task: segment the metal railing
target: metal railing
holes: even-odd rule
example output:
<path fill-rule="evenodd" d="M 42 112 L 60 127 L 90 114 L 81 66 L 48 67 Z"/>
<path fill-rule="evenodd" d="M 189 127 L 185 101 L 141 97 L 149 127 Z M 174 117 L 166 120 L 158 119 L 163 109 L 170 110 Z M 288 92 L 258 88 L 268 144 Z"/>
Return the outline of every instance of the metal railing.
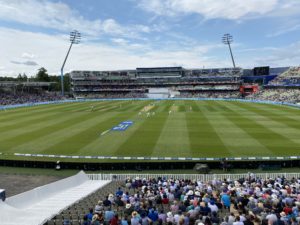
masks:
<path fill-rule="evenodd" d="M 112 173 L 110 174 L 87 174 L 90 180 L 125 180 L 128 178 L 134 179 L 139 178 L 143 178 L 148 179 L 153 178 L 157 178 L 159 177 L 169 179 L 183 179 L 196 180 L 200 180 L 205 182 L 210 181 L 215 179 L 220 180 L 228 179 L 233 180 L 237 180 L 244 177 L 248 177 L 250 175 L 249 173 L 237 174 L 116 174 Z M 283 177 L 283 176 L 288 179 L 296 178 L 300 178 L 300 173 L 256 173 L 255 176 L 263 179 L 272 178 Z"/>

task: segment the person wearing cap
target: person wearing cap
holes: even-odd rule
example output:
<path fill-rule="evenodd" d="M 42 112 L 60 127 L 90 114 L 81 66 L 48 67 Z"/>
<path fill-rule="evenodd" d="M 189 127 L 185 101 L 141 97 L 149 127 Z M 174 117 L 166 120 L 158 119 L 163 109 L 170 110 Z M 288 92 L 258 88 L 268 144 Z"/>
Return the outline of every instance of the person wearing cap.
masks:
<path fill-rule="evenodd" d="M 118 186 L 118 189 L 115 194 L 117 196 L 122 196 L 123 195 L 123 191 L 120 186 L 119 188 Z"/>
<path fill-rule="evenodd" d="M 144 212 L 140 214 L 141 218 L 141 225 L 148 225 L 152 222 L 150 218 L 149 218 L 145 212 Z"/>
<path fill-rule="evenodd" d="M 93 210 L 91 207 L 89 210 L 89 213 L 85 215 L 89 221 L 91 221 L 93 216 Z"/>
<path fill-rule="evenodd" d="M 151 208 L 149 211 L 148 215 L 149 219 L 153 222 L 156 222 L 158 219 L 158 213 L 155 209 Z"/>
<path fill-rule="evenodd" d="M 214 200 L 210 200 L 210 203 L 209 201 L 208 206 L 211 210 L 211 212 L 218 212 L 218 209 L 217 205 L 216 205 Z"/>

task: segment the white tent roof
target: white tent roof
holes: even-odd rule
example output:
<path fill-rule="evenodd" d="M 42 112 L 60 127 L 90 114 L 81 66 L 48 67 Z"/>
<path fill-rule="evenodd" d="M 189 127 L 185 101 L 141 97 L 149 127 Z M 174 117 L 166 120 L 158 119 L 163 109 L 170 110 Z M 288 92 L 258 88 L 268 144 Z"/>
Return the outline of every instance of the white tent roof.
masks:
<path fill-rule="evenodd" d="M 111 181 L 90 181 L 84 172 L 81 172 L 76 175 L 50 184 L 43 186 L 34 189 L 9 198 L 7 198 L 5 202 L 0 201 L 0 221 L 1 225 L 36 225 L 43 224 L 48 219 L 55 215 L 65 208 L 100 188 Z"/>

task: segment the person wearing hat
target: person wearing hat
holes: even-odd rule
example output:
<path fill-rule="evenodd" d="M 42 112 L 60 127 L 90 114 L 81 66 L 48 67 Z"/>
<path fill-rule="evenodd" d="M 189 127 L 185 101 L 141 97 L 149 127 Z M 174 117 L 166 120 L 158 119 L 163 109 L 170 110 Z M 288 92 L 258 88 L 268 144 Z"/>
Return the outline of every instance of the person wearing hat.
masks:
<path fill-rule="evenodd" d="M 100 221 L 98 220 L 98 216 L 99 215 L 95 214 L 92 219 L 91 224 L 92 225 L 100 225 Z"/>
<path fill-rule="evenodd" d="M 141 218 L 139 214 L 135 211 L 133 211 L 131 215 L 131 225 L 141 225 Z"/>
<path fill-rule="evenodd" d="M 108 196 L 108 200 L 112 203 L 110 204 L 114 204 L 114 199 L 115 201 L 114 196 L 111 192 Z"/>
<path fill-rule="evenodd" d="M 98 201 L 98 203 L 95 207 L 95 211 L 94 209 L 95 213 L 99 213 L 103 211 L 103 208 L 102 201 Z"/>
<path fill-rule="evenodd" d="M 128 202 L 125 206 L 124 213 L 127 217 L 128 216 L 131 215 L 134 210 L 133 209 L 132 205 Z"/>
<path fill-rule="evenodd" d="M 174 222 L 174 218 L 172 212 L 168 212 L 167 215 L 166 221 L 169 225 L 169 223 L 173 224 Z"/>

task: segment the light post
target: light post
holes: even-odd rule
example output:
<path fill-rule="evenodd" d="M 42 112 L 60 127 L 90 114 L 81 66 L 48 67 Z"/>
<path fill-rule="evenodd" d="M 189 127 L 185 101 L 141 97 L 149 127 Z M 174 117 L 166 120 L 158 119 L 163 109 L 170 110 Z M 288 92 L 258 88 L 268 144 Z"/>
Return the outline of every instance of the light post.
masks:
<path fill-rule="evenodd" d="M 229 46 L 229 48 L 230 52 L 233 65 L 234 69 L 236 67 L 235 64 L 234 58 L 232 53 L 231 46 L 232 41 L 233 43 L 233 39 L 232 35 L 231 35 L 227 33 L 228 34 L 224 34 L 224 36 L 222 38 L 222 42 L 227 45 Z"/>
<path fill-rule="evenodd" d="M 71 43 L 65 58 L 63 64 L 61 68 L 61 95 L 64 96 L 64 83 L 63 70 L 68 57 L 73 44 L 78 44 L 80 43 L 81 35 L 77 30 L 73 30 L 75 31 L 70 32 L 70 43 Z"/>

